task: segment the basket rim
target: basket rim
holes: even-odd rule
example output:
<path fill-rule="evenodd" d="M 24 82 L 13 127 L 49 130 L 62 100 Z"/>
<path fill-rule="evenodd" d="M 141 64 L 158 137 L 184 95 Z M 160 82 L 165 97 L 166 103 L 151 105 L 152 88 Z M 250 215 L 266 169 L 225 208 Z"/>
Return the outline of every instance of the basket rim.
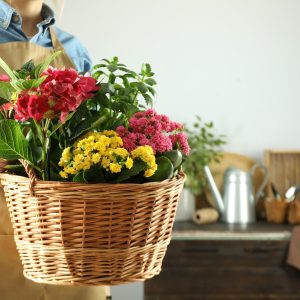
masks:
<path fill-rule="evenodd" d="M 177 175 L 170 179 L 168 179 L 161 181 L 156 182 L 136 183 L 82 183 L 78 182 L 56 181 L 46 181 L 38 179 L 34 180 L 34 185 L 65 185 L 78 187 L 83 186 L 91 186 L 95 187 L 99 186 L 103 187 L 107 186 L 111 187 L 112 186 L 116 187 L 120 186 L 125 187 L 123 186 L 130 187 L 138 187 L 145 186 L 143 187 L 151 186 L 155 187 L 156 186 L 162 186 L 160 185 L 178 181 L 185 180 L 186 176 L 184 172 L 180 171 Z M 28 177 L 7 173 L 0 173 L 0 181 L 3 179 L 10 179 L 14 178 L 18 182 L 23 181 L 21 182 L 26 182 L 30 183 L 31 179 Z"/>

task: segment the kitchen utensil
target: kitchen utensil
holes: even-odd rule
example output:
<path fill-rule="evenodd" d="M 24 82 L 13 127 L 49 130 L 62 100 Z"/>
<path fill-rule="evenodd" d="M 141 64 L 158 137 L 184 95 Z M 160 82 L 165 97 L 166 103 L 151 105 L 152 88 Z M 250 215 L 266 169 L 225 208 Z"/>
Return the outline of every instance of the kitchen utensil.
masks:
<path fill-rule="evenodd" d="M 275 186 L 271 181 L 271 188 L 275 199 L 277 200 L 281 200 L 281 197 L 278 191 L 275 187 Z"/>
<path fill-rule="evenodd" d="M 267 167 L 269 171 L 270 177 L 270 181 L 275 185 L 277 190 L 283 198 L 285 194 L 290 187 L 296 185 L 300 185 L 300 150 L 266 150 L 264 154 L 264 163 Z M 271 187 L 269 184 L 267 191 L 270 198 L 273 197 Z"/>
<path fill-rule="evenodd" d="M 295 199 L 297 194 L 300 190 L 300 185 L 295 185 L 293 186 L 292 186 L 286 191 L 285 196 L 286 200 L 289 202 L 293 201 Z"/>
<path fill-rule="evenodd" d="M 262 196 L 262 192 L 268 181 L 268 169 L 263 165 L 258 163 L 253 166 L 249 172 L 238 169 L 233 167 L 226 170 L 224 177 L 224 198 L 222 198 L 208 166 L 203 167 L 207 178 L 209 186 L 217 204 L 218 211 L 220 212 L 222 220 L 228 223 L 250 223 L 255 222 L 255 207 L 257 200 Z M 264 180 L 255 195 L 254 193 L 252 179 L 255 172 L 258 168 L 262 169 L 265 173 Z"/>

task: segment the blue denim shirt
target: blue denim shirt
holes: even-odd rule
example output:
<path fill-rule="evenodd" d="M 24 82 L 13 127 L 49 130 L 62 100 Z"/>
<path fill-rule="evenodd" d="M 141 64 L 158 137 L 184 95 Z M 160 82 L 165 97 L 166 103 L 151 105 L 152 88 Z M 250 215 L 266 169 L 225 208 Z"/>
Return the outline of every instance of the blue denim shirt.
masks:
<path fill-rule="evenodd" d="M 38 33 L 32 37 L 27 37 L 22 30 L 22 19 L 15 9 L 2 0 L 0 0 L 0 43 L 20 41 L 25 41 L 34 43 L 44 47 L 50 48 L 52 45 L 49 29 L 48 31 L 49 26 L 53 26 L 55 22 L 54 14 L 50 7 L 43 3 L 42 12 L 42 17 L 43 21 L 38 24 L 37 23 Z M 70 34 L 63 31 L 56 27 L 54 29 L 60 42 L 64 47 L 66 52 L 74 64 L 77 70 L 81 72 L 85 72 L 90 71 L 92 65 L 90 57 L 86 49 L 77 38 Z"/>

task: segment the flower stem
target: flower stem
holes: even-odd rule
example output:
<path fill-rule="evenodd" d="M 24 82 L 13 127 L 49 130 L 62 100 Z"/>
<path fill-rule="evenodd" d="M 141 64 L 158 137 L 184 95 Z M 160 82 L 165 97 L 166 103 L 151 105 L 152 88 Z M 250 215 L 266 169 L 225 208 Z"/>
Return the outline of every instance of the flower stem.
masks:
<path fill-rule="evenodd" d="M 48 179 L 48 170 L 47 172 L 48 166 L 48 138 L 47 134 L 48 128 L 50 124 L 50 120 L 46 119 L 45 122 L 43 119 L 40 124 L 38 122 L 34 121 L 37 131 L 41 138 L 42 151 L 41 168 L 41 173 L 43 181 Z"/>
<path fill-rule="evenodd" d="M 47 144 L 46 137 L 43 130 L 42 131 L 42 179 L 45 180 L 46 180 L 46 176 L 47 172 L 46 173 L 47 165 Z"/>

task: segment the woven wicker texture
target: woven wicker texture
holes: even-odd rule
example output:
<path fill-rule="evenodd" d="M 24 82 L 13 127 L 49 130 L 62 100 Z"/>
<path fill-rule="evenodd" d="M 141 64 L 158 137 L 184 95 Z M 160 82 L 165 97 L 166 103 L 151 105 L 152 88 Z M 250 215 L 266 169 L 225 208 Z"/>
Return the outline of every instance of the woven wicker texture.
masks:
<path fill-rule="evenodd" d="M 14 229 L 16 243 L 24 269 L 24 275 L 31 280 L 42 283 L 72 285 L 112 285 L 148 279 L 160 273 L 162 261 L 169 243 L 179 197 L 185 177 L 182 173 L 176 178 L 160 182 L 141 184 L 88 184 L 40 181 L 35 181 L 31 193 L 29 189 L 31 179 L 8 174 L 0 174 Z"/>

